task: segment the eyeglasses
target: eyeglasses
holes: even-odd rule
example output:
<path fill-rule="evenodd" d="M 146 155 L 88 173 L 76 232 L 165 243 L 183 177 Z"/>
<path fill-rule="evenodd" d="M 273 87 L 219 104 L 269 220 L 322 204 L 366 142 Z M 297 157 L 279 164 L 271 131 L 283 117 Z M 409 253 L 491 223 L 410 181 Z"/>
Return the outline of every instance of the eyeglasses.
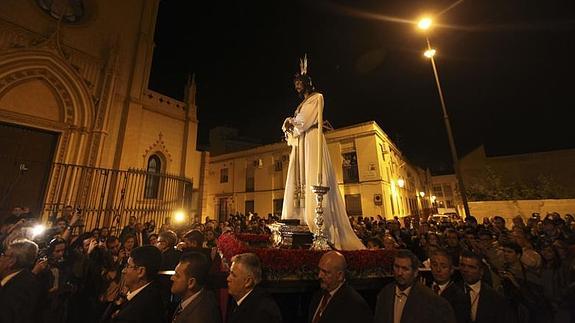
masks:
<path fill-rule="evenodd" d="M 144 267 L 143 266 L 133 265 L 127 264 L 125 268 L 128 269 L 128 268 L 133 269 L 140 267 Z"/>

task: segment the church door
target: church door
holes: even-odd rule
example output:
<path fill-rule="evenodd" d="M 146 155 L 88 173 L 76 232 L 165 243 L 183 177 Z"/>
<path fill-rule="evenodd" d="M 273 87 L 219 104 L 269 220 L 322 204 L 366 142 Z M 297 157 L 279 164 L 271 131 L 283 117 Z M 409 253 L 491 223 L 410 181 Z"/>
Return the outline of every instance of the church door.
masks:
<path fill-rule="evenodd" d="M 40 216 L 47 186 L 54 154 L 56 148 L 58 137 L 57 133 L 0 122 L 0 214 L 8 214 L 13 207 L 28 207 L 35 216 Z"/>

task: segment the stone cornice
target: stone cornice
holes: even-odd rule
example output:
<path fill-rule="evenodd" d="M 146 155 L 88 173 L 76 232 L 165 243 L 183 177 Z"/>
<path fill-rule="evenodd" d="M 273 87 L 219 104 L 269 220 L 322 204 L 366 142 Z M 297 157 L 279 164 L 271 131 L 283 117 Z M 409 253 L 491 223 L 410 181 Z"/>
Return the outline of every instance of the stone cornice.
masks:
<path fill-rule="evenodd" d="M 16 113 L 11 111 L 4 110 L 0 110 L 0 120 L 9 122 L 17 124 L 25 125 L 46 130 L 61 132 L 65 131 L 69 129 L 69 125 L 64 123 L 29 115 Z"/>

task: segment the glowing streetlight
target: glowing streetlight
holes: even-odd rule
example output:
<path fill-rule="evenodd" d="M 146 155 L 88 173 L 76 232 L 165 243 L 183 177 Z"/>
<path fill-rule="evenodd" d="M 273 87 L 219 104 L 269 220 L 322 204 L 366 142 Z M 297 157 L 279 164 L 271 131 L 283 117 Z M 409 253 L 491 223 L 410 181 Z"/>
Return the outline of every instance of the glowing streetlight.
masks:
<path fill-rule="evenodd" d="M 174 219 L 177 223 L 181 223 L 184 222 L 186 217 L 184 211 L 182 210 L 177 210 L 174 215 Z"/>
<path fill-rule="evenodd" d="M 421 191 L 419 193 L 420 197 L 424 198 L 423 197 L 425 196 L 425 192 Z"/>
<path fill-rule="evenodd" d="M 418 23 L 418 28 L 422 30 L 427 30 L 431 27 L 432 23 L 432 19 L 428 17 L 425 17 L 421 19 L 420 20 Z"/>
<path fill-rule="evenodd" d="M 424 52 L 424 56 L 428 58 L 433 58 L 435 56 L 436 52 L 436 50 L 432 48 L 429 49 L 428 49 Z"/>
<path fill-rule="evenodd" d="M 440 82 L 438 69 L 434 57 L 436 53 L 436 50 L 432 48 L 428 35 L 426 33 L 426 38 L 427 48 L 423 55 L 429 59 L 431 63 L 438 92 L 442 109 L 444 122 L 446 128 L 453 162 L 453 166 L 459 186 L 459 188 L 466 216 L 470 216 L 470 213 L 463 181 L 460 170 L 457 152 L 447 111 L 443 93 Z M 418 28 L 426 32 L 432 25 L 432 20 L 429 18 L 422 18 L 418 24 Z M 422 199 L 425 193 L 420 192 Z"/>

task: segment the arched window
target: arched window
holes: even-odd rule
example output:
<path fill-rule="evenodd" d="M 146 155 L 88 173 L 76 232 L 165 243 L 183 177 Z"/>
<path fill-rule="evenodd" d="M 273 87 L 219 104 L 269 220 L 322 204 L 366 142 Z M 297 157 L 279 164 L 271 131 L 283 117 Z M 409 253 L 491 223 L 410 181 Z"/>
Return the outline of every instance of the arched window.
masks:
<path fill-rule="evenodd" d="M 146 177 L 144 197 L 150 199 L 158 198 L 160 182 L 161 164 L 161 160 L 159 156 L 154 154 L 149 157 L 147 165 L 147 171 L 148 173 Z"/>

